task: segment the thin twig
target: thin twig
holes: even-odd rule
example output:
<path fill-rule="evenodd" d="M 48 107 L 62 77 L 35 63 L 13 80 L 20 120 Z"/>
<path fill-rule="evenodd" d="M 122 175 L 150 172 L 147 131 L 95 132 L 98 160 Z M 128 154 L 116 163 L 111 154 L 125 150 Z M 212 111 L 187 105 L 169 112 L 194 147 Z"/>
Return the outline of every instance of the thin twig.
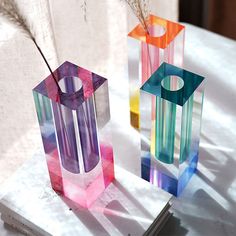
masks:
<path fill-rule="evenodd" d="M 34 43 L 38 50 L 38 51 L 42 57 L 50 72 L 54 80 L 59 92 L 61 92 L 61 90 L 59 86 L 55 76 L 47 60 L 46 59 L 46 58 L 41 49 L 35 40 L 35 38 L 32 38 L 33 43 Z"/>

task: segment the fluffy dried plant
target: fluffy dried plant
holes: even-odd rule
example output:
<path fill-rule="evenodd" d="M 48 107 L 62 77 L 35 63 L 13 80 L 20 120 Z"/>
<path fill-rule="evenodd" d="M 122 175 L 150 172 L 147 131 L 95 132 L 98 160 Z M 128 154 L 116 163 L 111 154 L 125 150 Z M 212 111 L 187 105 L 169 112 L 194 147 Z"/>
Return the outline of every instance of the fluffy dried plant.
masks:
<path fill-rule="evenodd" d="M 45 57 L 44 54 L 38 44 L 34 35 L 34 33 L 28 22 L 24 16 L 21 13 L 15 0 L 0 0 L 0 15 L 1 15 L 14 25 L 18 27 L 24 34 L 32 40 L 38 51 L 42 57 L 50 72 L 59 90 L 60 91 L 61 91 L 56 79 L 52 71 L 50 66 Z"/>
<path fill-rule="evenodd" d="M 147 33 L 149 33 L 148 28 L 148 20 L 150 11 L 149 6 L 149 0 L 125 0 L 125 1 L 129 6 L 133 12 L 140 22 L 143 27 Z"/>
<path fill-rule="evenodd" d="M 27 21 L 26 20 L 20 13 L 19 15 L 19 10 L 17 5 L 15 1 L 13 0 L 0 0 L 0 14 L 6 18 L 9 21 L 20 28 L 29 38 L 33 40 L 34 38 L 33 34 L 30 30 L 30 28 Z"/>

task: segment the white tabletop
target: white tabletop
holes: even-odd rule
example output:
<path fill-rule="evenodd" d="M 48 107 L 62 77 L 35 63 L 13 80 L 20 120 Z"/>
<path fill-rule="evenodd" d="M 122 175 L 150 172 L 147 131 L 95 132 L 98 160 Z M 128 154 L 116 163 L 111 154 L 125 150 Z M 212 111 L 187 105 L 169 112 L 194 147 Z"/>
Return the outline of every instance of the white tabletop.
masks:
<path fill-rule="evenodd" d="M 174 200 L 173 208 L 174 216 L 167 224 L 161 234 L 164 235 L 236 235 L 236 133 L 236 81 L 235 77 L 236 65 L 236 42 L 220 36 L 192 26 L 187 24 L 187 29 L 186 33 L 185 68 L 202 75 L 207 78 L 205 93 L 200 149 L 198 171 L 189 183 L 187 187 L 179 198 Z"/>
<path fill-rule="evenodd" d="M 162 231 L 162 235 L 233 235 L 236 231 L 235 223 L 236 219 L 236 124 L 236 100 L 234 97 L 236 82 L 234 75 L 236 68 L 236 42 L 190 25 L 186 25 L 186 39 L 185 62 L 184 68 L 200 74 L 207 78 L 203 111 L 203 117 L 199 159 L 198 172 L 191 180 L 186 188 L 178 199 L 174 199 L 172 208 L 175 216 L 170 220 Z M 114 79 L 109 79 L 110 89 L 111 111 L 115 128 L 114 131 L 114 147 L 116 155 L 116 162 L 126 169 L 133 168 L 138 172 L 139 166 L 133 162 L 133 157 L 139 155 L 139 139 L 136 131 L 129 127 L 128 122 L 127 82 L 121 77 L 120 80 Z M 30 134 L 28 134 L 22 142 L 30 139 L 32 132 L 37 138 L 37 125 Z M 8 235 L 7 231 L 4 232 L 0 225 L 1 235 Z M 26 86 L 33 87 L 30 83 Z M 34 109 L 29 112 L 33 113 Z"/>
<path fill-rule="evenodd" d="M 121 236 L 125 235 L 140 236 L 144 234 L 148 229 L 153 230 L 152 225 L 155 219 L 157 224 L 162 225 L 170 215 L 168 212 L 170 205 L 171 194 L 163 191 L 150 184 L 146 181 L 115 165 L 115 179 L 106 189 L 91 205 L 88 210 L 64 197 L 56 194 L 51 187 L 45 160 L 44 152 L 42 150 L 25 163 L 11 178 L 6 186 L 6 195 L 0 200 L 0 211 L 5 220 L 19 229 L 40 236 L 52 235 L 61 236 L 79 236 L 77 235 L 95 236 Z"/>

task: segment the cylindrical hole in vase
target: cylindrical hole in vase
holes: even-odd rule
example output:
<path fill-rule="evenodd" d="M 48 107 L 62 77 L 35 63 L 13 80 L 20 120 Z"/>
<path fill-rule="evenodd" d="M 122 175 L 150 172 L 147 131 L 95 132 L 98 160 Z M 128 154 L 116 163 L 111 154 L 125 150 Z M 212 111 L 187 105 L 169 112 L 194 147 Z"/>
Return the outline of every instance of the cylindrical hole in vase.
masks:
<path fill-rule="evenodd" d="M 161 82 L 161 86 L 165 89 L 171 91 L 177 91 L 181 89 L 184 85 L 184 82 L 182 78 L 178 76 L 172 75 L 168 76 L 166 76 Z"/>
<path fill-rule="evenodd" d="M 166 32 L 166 28 L 164 26 L 157 24 L 155 25 L 149 25 L 148 28 L 149 35 L 152 37 L 159 37 L 163 36 Z"/>
<path fill-rule="evenodd" d="M 72 76 L 66 76 L 61 79 L 60 79 L 58 83 L 60 88 L 62 92 L 68 94 L 72 94 L 78 91 L 82 88 L 82 81 L 78 78 L 80 77 Z"/>

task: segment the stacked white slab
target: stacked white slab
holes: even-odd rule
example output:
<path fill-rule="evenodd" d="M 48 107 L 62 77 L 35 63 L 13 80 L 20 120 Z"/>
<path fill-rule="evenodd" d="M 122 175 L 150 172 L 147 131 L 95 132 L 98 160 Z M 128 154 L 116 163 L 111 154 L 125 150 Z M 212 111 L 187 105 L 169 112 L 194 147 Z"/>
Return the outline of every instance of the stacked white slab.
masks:
<path fill-rule="evenodd" d="M 160 229 L 170 214 L 168 210 L 170 206 L 169 202 L 171 195 L 151 185 L 147 182 L 119 167 L 115 167 L 116 180 L 110 185 L 97 201 L 93 204 L 89 210 L 81 208 L 70 201 L 58 195 L 51 189 L 43 153 L 40 153 L 27 162 L 19 169 L 6 186 L 5 191 L 6 193 L 0 202 L 0 210 L 4 222 L 11 225 L 24 233 L 31 235 L 87 235 L 137 235 L 143 235 L 145 232 L 149 234 Z"/>

